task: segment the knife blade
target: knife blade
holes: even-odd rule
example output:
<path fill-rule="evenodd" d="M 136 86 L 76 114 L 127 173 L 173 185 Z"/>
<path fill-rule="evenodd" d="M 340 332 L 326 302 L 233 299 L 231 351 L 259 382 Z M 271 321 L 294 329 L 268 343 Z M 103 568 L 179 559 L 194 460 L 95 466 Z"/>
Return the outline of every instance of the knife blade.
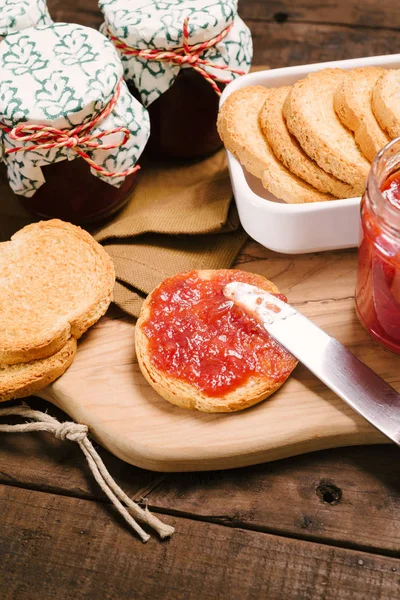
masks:
<path fill-rule="evenodd" d="M 224 287 L 224 295 L 256 318 L 264 327 L 268 333 L 282 345 L 343 400 L 374 426 L 397 444 L 400 445 L 400 394 L 377 374 L 340 343 L 291 306 L 270 293 L 249 284 L 238 282 L 231 282 Z"/>

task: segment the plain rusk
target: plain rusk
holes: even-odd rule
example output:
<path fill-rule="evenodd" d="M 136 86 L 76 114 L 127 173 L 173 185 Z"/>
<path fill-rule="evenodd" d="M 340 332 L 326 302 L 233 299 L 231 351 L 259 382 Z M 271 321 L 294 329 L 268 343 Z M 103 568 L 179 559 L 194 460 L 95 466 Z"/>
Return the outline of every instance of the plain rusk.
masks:
<path fill-rule="evenodd" d="M 330 195 L 320 192 L 290 172 L 275 156 L 262 132 L 259 120 L 260 112 L 268 95 L 268 90 L 261 86 L 253 86 L 237 90 L 226 99 L 219 112 L 218 119 L 218 131 L 225 146 L 250 173 L 261 179 L 264 187 L 277 197 L 288 203 L 300 203 L 324 201 L 334 199 Z"/>
<path fill-rule="evenodd" d="M 334 108 L 341 122 L 354 133 L 356 143 L 366 158 L 372 162 L 377 154 L 389 141 L 387 134 L 383 131 L 374 115 L 372 108 L 372 94 L 374 86 L 381 75 L 386 72 L 383 68 L 369 67 L 363 67 L 346 72 L 334 96 Z"/>
<path fill-rule="evenodd" d="M 111 301 L 115 279 L 113 262 L 102 246 L 95 241 L 91 235 L 79 227 L 57 220 L 30 224 L 15 234 L 10 241 L 0 243 L 0 363 L 9 365 L 29 362 L 54 355 L 66 345 L 71 336 L 77 339 L 105 313 Z"/>
<path fill-rule="evenodd" d="M 345 72 L 340 69 L 325 69 L 310 74 L 305 78 L 296 82 L 287 97 L 284 107 L 284 114 L 289 130 L 295 136 L 305 152 L 322 168 L 341 180 L 351 184 L 359 196 L 363 194 L 370 165 L 358 148 L 352 134 L 344 127 L 335 113 L 333 99 L 337 88 L 342 82 Z"/>
<path fill-rule="evenodd" d="M 283 107 L 287 96 L 291 88 L 288 86 L 275 88 L 268 88 L 263 107 L 260 114 L 260 122 L 262 130 L 270 146 L 277 158 L 286 168 L 321 192 L 330 194 L 336 198 L 347 198 L 356 196 L 356 192 L 350 185 L 343 182 L 324 170 L 304 152 L 294 136 L 288 130 L 283 114 Z"/>

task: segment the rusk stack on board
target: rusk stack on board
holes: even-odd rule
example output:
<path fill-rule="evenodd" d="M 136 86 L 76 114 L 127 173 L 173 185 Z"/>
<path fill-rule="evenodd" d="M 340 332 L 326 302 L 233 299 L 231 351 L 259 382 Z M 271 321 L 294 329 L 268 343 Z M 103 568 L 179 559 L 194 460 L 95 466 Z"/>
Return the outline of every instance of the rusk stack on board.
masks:
<path fill-rule="evenodd" d="M 396 99 L 400 94 L 400 71 L 388 71 L 381 68 L 367 67 L 348 71 L 329 68 L 311 73 L 291 86 L 268 88 L 257 86 L 238 89 L 228 96 L 220 109 L 218 120 L 218 130 L 226 147 L 250 173 L 261 179 L 263 186 L 276 197 L 288 203 L 314 202 L 361 196 L 364 192 L 366 180 L 371 164 L 378 152 L 394 137 L 400 135 L 400 108 Z"/>
<path fill-rule="evenodd" d="M 72 362 L 76 353 L 76 340 L 105 313 L 111 301 L 115 278 L 112 260 L 102 247 L 87 232 L 76 226 L 57 220 L 31 224 L 17 232 L 10 241 L 0 243 L 0 401 L 23 397 L 37 392 L 60 376 Z"/>

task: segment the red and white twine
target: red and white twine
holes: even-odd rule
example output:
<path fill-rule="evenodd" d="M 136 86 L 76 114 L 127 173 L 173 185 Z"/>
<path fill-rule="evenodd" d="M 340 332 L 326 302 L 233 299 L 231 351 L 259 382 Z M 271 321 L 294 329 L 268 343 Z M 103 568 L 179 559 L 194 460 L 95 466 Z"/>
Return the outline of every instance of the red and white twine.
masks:
<path fill-rule="evenodd" d="M 228 35 L 233 25 L 233 22 L 219 34 L 211 39 L 205 42 L 193 45 L 189 45 L 189 17 L 185 17 L 183 25 L 183 46 L 172 50 L 145 49 L 141 50 L 133 48 L 127 45 L 121 40 L 113 35 L 109 29 L 107 29 L 107 34 L 114 44 L 121 52 L 127 56 L 133 56 L 153 61 L 167 62 L 176 65 L 188 65 L 194 69 L 207 80 L 217 94 L 221 96 L 221 92 L 215 81 L 225 84 L 229 83 L 232 79 L 223 79 L 208 72 L 205 67 L 226 71 L 241 75 L 246 73 L 242 70 L 233 68 L 228 65 L 218 65 L 209 60 L 202 59 L 201 56 L 205 51 L 215 46 Z"/>
<path fill-rule="evenodd" d="M 139 171 L 139 164 L 123 171 L 108 171 L 94 162 L 85 150 L 101 149 L 102 150 L 115 149 L 124 145 L 132 134 L 127 127 L 117 127 L 96 133 L 91 133 L 96 126 L 111 114 L 119 98 L 122 82 L 121 78 L 116 87 L 115 92 L 109 103 L 90 121 L 70 129 L 59 129 L 49 126 L 43 125 L 21 124 L 13 128 L 8 127 L 0 123 L 0 128 L 8 134 L 11 139 L 20 142 L 32 142 L 32 144 L 6 149 L 5 154 L 61 148 L 71 148 L 95 170 L 106 177 L 125 177 Z M 121 139 L 115 143 L 105 144 L 100 143 L 101 138 L 118 133 L 122 134 Z"/>

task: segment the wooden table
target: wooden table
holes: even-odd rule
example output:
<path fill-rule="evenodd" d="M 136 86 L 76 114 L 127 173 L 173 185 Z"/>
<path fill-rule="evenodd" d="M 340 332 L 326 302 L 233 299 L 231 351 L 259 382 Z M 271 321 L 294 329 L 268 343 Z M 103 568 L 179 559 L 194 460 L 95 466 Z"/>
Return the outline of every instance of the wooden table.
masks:
<path fill-rule="evenodd" d="M 78 448 L 73 443 L 60 442 L 45 434 L 1 436 L 0 450 L 0 599 L 142 599 L 314 599 L 394 599 L 400 597 L 400 454 L 395 446 L 359 447 L 325 451 L 250 468 L 224 472 L 170 475 L 146 472 L 123 463 L 104 451 L 99 451 L 118 482 L 134 499 L 144 499 L 178 531 L 170 541 L 160 542 L 153 538 L 146 546 L 133 536 L 99 491 Z M 270 0 L 241 0 L 241 15 L 252 28 L 255 48 L 254 63 L 274 67 L 395 52 L 400 50 L 400 17 L 397 0 L 332 1 L 321 4 L 315 0 Z M 254 242 L 249 242 L 237 262 L 242 268 L 264 274 L 279 284 L 283 271 L 292 272 L 292 296 L 300 277 L 322 282 L 326 277 L 342 281 L 324 301 L 334 303 L 353 296 L 356 252 L 350 251 L 295 257 L 274 255 Z M 101 20 L 95 0 L 48 0 L 53 18 L 97 27 Z M 317 286 L 308 301 L 321 300 Z M 42 402 L 33 401 L 34 406 L 50 408 Z"/>

